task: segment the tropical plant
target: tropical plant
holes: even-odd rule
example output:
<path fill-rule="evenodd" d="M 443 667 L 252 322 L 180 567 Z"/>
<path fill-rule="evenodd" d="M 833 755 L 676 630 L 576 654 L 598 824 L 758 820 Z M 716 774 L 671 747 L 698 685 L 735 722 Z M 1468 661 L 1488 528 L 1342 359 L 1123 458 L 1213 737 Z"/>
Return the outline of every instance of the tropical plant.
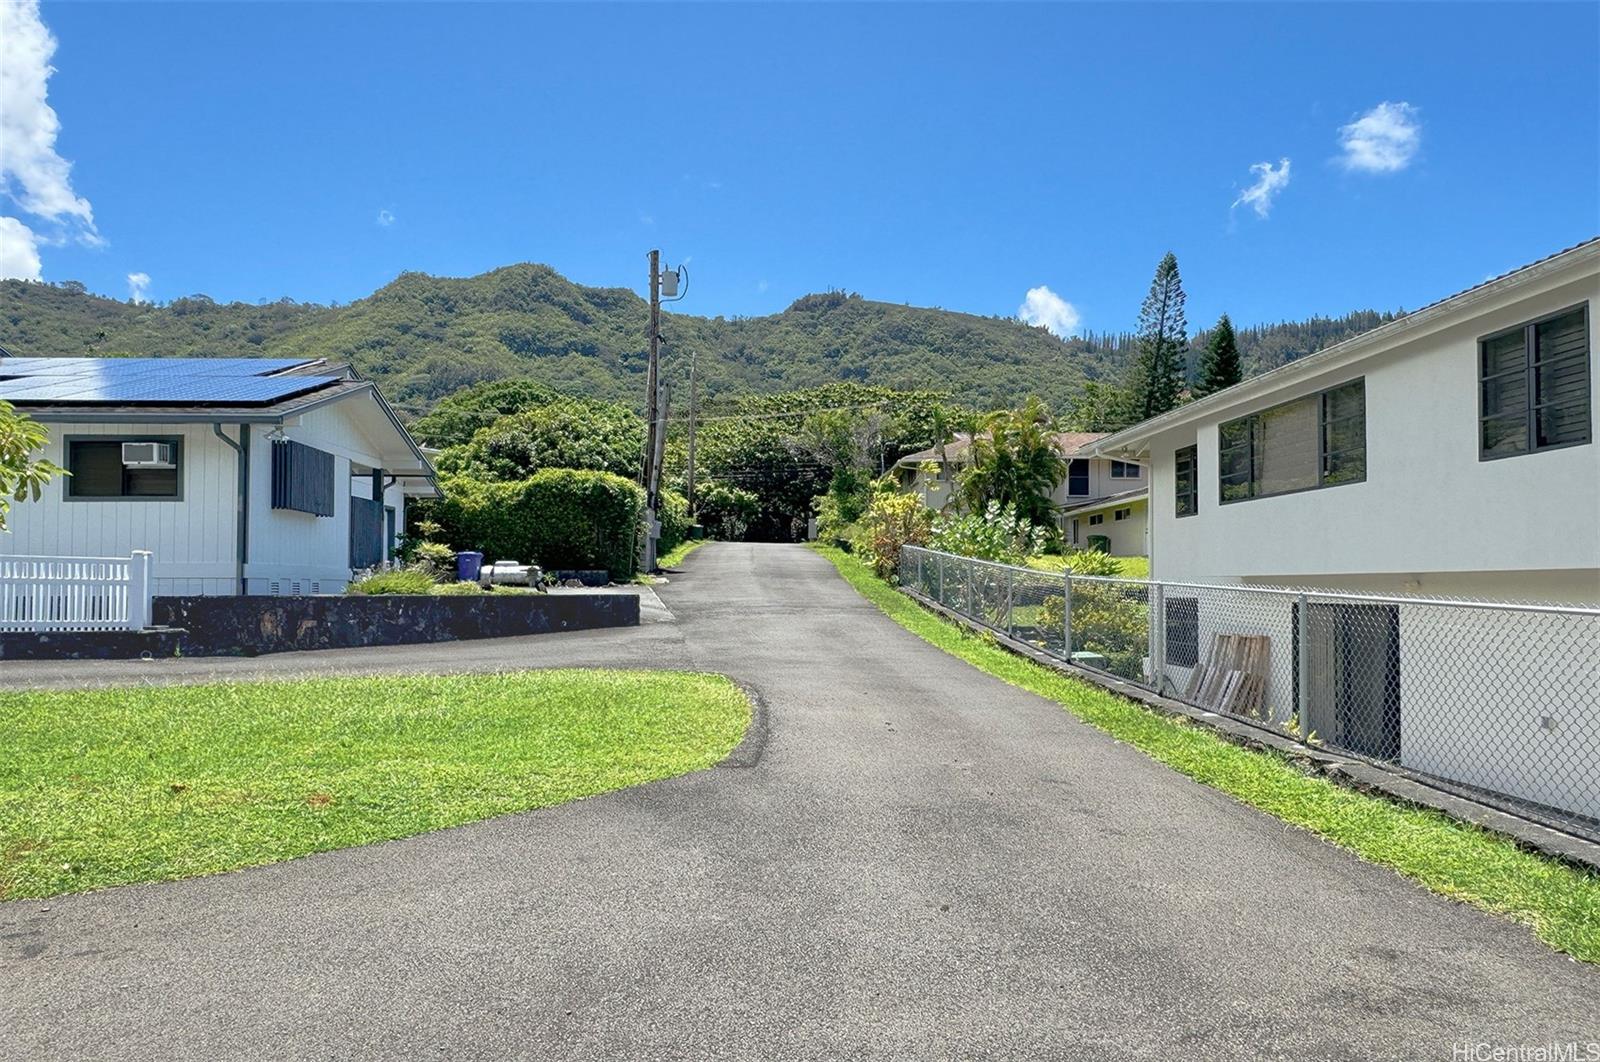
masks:
<path fill-rule="evenodd" d="M 947 510 L 934 518 L 928 544 L 935 550 L 1003 563 L 1020 564 L 1042 552 L 1047 531 L 1011 507 L 991 500 L 981 513 L 953 513 Z"/>
<path fill-rule="evenodd" d="M 1068 469 L 1056 446 L 1047 409 L 1032 396 L 1019 410 L 992 413 L 984 422 L 984 431 L 973 438 L 971 463 L 959 480 L 960 499 L 970 512 L 983 511 L 992 503 L 1015 511 L 1030 523 L 1049 526 L 1055 507 L 1050 497 Z"/>
<path fill-rule="evenodd" d="M 1115 577 L 1121 574 L 1121 561 L 1102 550 L 1071 548 L 1064 551 L 1061 556 L 1063 567 L 1074 574 L 1082 575 Z"/>
<path fill-rule="evenodd" d="M 931 535 L 935 514 L 914 495 L 891 492 L 876 492 L 861 520 L 856 541 L 857 551 L 869 555 L 875 572 L 881 578 L 892 580 L 898 576 L 901 551 L 907 545 L 925 545 Z"/>
<path fill-rule="evenodd" d="M 446 544 L 429 541 L 416 542 L 410 551 L 412 555 L 408 559 L 410 566 L 430 572 L 435 578 L 442 579 L 456 572 L 457 552 Z"/>
<path fill-rule="evenodd" d="M 36 455 L 48 442 L 48 433 L 42 425 L 16 410 L 8 403 L 0 400 L 0 532 L 8 530 L 6 520 L 12 503 L 38 499 L 45 485 L 56 475 L 65 474 L 65 469 Z"/>

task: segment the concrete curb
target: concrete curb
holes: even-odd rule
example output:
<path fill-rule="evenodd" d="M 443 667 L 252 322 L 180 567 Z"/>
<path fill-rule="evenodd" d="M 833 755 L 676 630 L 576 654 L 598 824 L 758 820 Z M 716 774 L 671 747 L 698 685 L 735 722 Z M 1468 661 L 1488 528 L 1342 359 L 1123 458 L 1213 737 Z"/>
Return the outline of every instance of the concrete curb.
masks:
<path fill-rule="evenodd" d="M 1362 792 L 1375 793 L 1408 805 L 1431 809 L 1509 837 L 1519 845 L 1592 872 L 1600 873 L 1600 845 L 1423 780 L 1401 771 L 1306 745 L 1264 725 L 1208 711 L 1157 694 L 1111 675 L 1064 662 L 1030 645 L 948 609 L 914 591 L 901 586 L 901 593 L 937 616 L 971 630 L 991 636 L 1000 646 L 1042 665 L 1106 689 L 1164 715 L 1182 718 L 1204 726 L 1232 743 L 1251 749 L 1274 751 L 1337 783 Z"/>

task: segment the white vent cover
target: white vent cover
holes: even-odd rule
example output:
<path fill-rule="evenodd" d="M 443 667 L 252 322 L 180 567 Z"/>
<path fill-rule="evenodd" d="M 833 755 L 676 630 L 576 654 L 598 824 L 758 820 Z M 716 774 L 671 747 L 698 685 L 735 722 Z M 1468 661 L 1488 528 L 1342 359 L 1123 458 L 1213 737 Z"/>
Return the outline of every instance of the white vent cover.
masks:
<path fill-rule="evenodd" d="M 138 468 L 173 468 L 172 447 L 171 443 L 153 442 L 123 442 L 121 448 L 122 463 L 125 467 Z"/>

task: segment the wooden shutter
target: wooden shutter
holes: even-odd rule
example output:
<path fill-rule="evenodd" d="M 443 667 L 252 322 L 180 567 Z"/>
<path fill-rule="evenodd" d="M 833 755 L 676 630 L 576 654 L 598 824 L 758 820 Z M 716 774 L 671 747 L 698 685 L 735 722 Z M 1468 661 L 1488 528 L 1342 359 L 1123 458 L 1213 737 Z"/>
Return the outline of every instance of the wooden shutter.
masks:
<path fill-rule="evenodd" d="M 289 440 L 281 440 L 273 442 L 272 459 L 272 507 L 308 513 L 321 517 L 332 517 L 335 513 L 335 467 L 333 454 Z"/>

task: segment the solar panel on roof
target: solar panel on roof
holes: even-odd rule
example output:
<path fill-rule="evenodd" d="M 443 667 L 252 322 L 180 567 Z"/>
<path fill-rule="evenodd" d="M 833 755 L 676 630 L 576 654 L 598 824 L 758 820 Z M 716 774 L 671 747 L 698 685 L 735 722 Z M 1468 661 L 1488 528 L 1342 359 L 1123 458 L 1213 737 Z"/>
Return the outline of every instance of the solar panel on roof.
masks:
<path fill-rule="evenodd" d="M 269 374 L 311 364 L 305 359 L 218 358 L 214 359 L 152 358 L 0 358 L 0 399 L 24 403 L 137 404 L 268 404 L 324 387 L 339 380 L 333 376 L 273 376 Z"/>
<path fill-rule="evenodd" d="M 139 378 L 120 380 L 87 379 L 82 377 L 59 377 L 47 380 L 0 381 L 0 398 L 25 403 L 79 404 L 267 404 L 319 389 L 338 381 L 337 377 L 317 376 L 264 377 L 199 377 L 173 379 Z"/>
<path fill-rule="evenodd" d="M 222 358 L 32 358 L 15 357 L 0 359 L 0 376 L 34 375 L 90 375 L 121 378 L 153 374 L 192 376 L 222 376 L 242 378 L 257 377 L 310 364 L 306 359 Z"/>

